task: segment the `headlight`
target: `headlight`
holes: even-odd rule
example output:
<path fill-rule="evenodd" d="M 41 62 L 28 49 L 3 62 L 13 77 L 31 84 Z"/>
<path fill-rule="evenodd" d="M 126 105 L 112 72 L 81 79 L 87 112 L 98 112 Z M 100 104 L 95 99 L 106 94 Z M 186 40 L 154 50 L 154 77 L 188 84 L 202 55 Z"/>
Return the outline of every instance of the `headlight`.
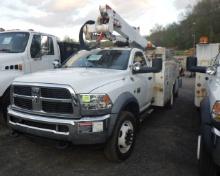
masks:
<path fill-rule="evenodd" d="M 112 103 L 110 97 L 108 95 L 104 94 L 80 94 L 79 97 L 80 98 L 81 110 L 82 115 L 101 115 L 109 113 L 112 107 Z"/>
<path fill-rule="evenodd" d="M 214 105 L 213 106 L 212 113 L 214 120 L 219 121 L 220 121 L 220 101 L 216 101 Z"/>

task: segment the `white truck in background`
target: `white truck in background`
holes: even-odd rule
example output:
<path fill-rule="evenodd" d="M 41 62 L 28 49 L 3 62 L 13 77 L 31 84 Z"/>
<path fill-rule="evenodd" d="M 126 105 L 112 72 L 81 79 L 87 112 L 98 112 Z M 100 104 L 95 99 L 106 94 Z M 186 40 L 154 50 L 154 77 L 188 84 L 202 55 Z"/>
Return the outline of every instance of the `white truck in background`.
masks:
<path fill-rule="evenodd" d="M 146 113 L 151 113 L 154 106 L 167 106 L 172 107 L 174 95 L 178 94 L 178 82 L 179 78 L 178 65 L 168 54 L 165 48 L 152 48 L 145 49 L 148 43 L 146 39 L 140 35 L 138 31 L 129 25 L 110 7 L 106 5 L 100 7 L 100 15 L 96 22 L 89 22 L 82 26 L 80 33 L 81 40 L 83 32 L 90 41 L 91 39 L 101 40 L 101 38 L 110 39 L 114 39 L 113 31 L 116 31 L 124 37 L 129 46 L 127 47 L 98 48 L 87 51 L 83 50 L 73 56 L 59 69 L 26 75 L 16 79 L 13 82 L 11 88 L 11 104 L 8 109 L 8 124 L 13 130 L 58 140 L 71 142 L 74 144 L 94 144 L 105 143 L 105 154 L 108 159 L 114 161 L 121 161 L 127 159 L 130 155 L 134 147 L 138 125 L 146 116 Z"/>
<path fill-rule="evenodd" d="M 60 52 L 56 36 L 37 32 L 30 30 L 31 31 L 12 30 L 10 31 L 6 31 L 0 32 L 0 112 L 3 112 L 5 118 L 6 117 L 7 107 L 9 104 L 9 100 L 10 85 L 14 79 L 25 74 L 31 73 L 43 70 L 55 68 L 53 64 L 58 64 L 60 61 Z"/>
<path fill-rule="evenodd" d="M 187 70 L 192 72 L 196 72 L 195 93 L 195 106 L 200 109 L 200 120 L 201 122 L 200 127 L 200 131 L 198 135 L 197 156 L 199 163 L 199 170 L 200 176 L 216 176 L 220 166 L 220 43 L 204 43 L 196 45 L 196 57 L 191 57 L 187 58 Z"/>
<path fill-rule="evenodd" d="M 213 63 L 213 62 L 218 54 L 219 53 L 220 45 L 219 43 L 211 43 L 209 44 L 197 44 L 196 49 L 196 55 L 198 62 L 198 66 L 200 66 L 207 67 L 212 65 Z M 210 78 L 210 75 L 202 73 L 196 73 L 195 88 L 195 93 L 194 102 L 196 107 L 200 107 L 200 104 L 203 99 L 208 95 L 207 92 L 207 84 Z"/>

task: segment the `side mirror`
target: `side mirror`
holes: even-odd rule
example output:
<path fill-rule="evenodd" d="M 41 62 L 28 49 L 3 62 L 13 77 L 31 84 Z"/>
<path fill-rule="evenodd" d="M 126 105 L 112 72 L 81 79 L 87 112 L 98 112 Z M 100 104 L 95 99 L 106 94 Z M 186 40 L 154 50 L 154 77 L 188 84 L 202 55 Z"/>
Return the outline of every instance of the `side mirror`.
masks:
<path fill-rule="evenodd" d="M 55 68 L 60 68 L 61 66 L 60 62 L 58 60 L 54 60 L 53 63 L 54 68 L 57 69 Z"/>
<path fill-rule="evenodd" d="M 138 67 L 135 67 L 135 63 L 133 67 L 133 72 L 134 74 L 139 73 L 157 73 L 161 72 L 162 68 L 162 59 L 153 59 L 152 62 L 152 67 L 140 67 L 140 69 L 138 65 Z"/>
<path fill-rule="evenodd" d="M 211 66 L 207 67 L 206 73 L 209 75 L 215 75 L 217 71 L 217 68 L 214 66 Z"/>
<path fill-rule="evenodd" d="M 191 72 L 206 73 L 207 69 L 207 67 L 203 66 L 197 66 L 197 58 L 195 57 L 188 57 L 187 60 L 187 65 L 186 63 L 187 67 L 187 70 Z"/>
<path fill-rule="evenodd" d="M 141 68 L 141 63 L 139 62 L 135 62 L 132 66 L 132 68 L 134 72 L 138 72 Z"/>

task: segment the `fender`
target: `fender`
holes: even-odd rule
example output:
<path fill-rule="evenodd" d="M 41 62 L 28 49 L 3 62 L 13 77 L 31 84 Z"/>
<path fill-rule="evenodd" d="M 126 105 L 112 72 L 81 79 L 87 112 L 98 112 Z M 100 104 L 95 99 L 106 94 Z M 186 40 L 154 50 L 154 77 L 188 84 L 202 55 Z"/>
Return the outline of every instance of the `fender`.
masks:
<path fill-rule="evenodd" d="M 111 113 L 112 113 L 109 124 L 109 127 L 108 136 L 111 136 L 113 130 L 115 126 L 117 120 L 121 111 L 130 103 L 134 103 L 136 104 L 138 108 L 138 112 L 136 113 L 139 113 L 139 105 L 137 100 L 130 92 L 126 92 L 122 94 L 118 96 L 118 97 L 114 103 L 113 106 Z"/>
<path fill-rule="evenodd" d="M 124 92 L 123 94 L 119 95 L 115 102 L 114 103 L 112 110 L 113 115 L 114 114 L 117 114 L 121 112 L 129 103 L 134 103 L 138 105 L 138 110 L 139 108 L 139 104 L 136 98 L 129 92 Z"/>
<path fill-rule="evenodd" d="M 5 105 L 8 105 L 6 104 L 10 103 L 10 85 L 4 93 L 2 97 L 0 97 L 0 112 L 3 113 Z"/>
<path fill-rule="evenodd" d="M 200 107 L 201 123 L 203 125 L 211 125 L 212 121 L 212 117 L 210 111 L 211 113 L 210 106 L 210 102 L 208 97 L 205 97 L 201 102 Z"/>
<path fill-rule="evenodd" d="M 24 73 L 20 71 L 0 71 L 0 97 L 2 97 L 13 81 L 14 79 L 20 76 L 24 75 Z"/>

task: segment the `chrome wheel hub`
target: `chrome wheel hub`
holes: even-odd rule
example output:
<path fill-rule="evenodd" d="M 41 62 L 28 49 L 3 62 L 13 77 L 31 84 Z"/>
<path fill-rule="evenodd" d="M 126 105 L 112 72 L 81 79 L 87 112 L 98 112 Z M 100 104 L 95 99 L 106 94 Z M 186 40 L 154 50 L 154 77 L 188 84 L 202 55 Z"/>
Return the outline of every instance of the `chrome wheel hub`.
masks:
<path fill-rule="evenodd" d="M 131 147 L 132 144 L 134 140 L 133 135 L 134 137 L 134 129 L 133 124 L 129 121 L 125 121 L 121 126 L 119 133 L 118 140 L 118 146 L 119 150 L 121 153 L 125 153 L 128 152 Z"/>

